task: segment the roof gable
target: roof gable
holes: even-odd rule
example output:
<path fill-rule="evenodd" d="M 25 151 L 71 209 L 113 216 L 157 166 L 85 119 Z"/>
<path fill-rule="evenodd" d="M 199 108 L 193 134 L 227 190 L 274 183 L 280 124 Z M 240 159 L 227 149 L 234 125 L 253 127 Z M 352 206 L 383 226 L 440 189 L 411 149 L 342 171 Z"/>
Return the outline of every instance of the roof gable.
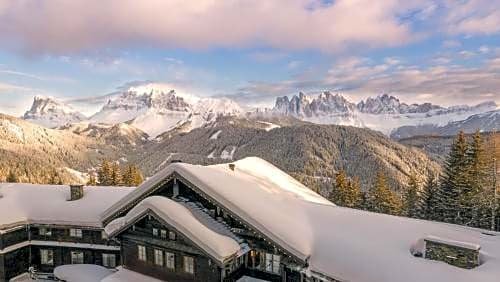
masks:
<path fill-rule="evenodd" d="M 105 232 L 111 237 L 115 236 L 123 231 L 141 219 L 149 213 L 153 213 L 155 217 L 186 237 L 211 257 L 221 264 L 238 253 L 242 247 L 233 239 L 218 233 L 209 226 L 200 222 L 192 212 L 182 204 L 165 197 L 157 196 L 152 196 L 143 200 L 131 210 L 123 217 L 118 218 L 109 223 L 105 228 Z"/>

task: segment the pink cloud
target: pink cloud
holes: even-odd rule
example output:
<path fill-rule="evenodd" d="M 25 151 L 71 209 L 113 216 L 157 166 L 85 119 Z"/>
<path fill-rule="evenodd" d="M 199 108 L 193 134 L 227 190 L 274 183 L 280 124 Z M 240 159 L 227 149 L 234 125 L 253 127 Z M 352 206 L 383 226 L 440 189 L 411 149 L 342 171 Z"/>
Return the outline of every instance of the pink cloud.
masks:
<path fill-rule="evenodd" d="M 0 43 L 5 46 L 9 44 L 11 48 L 20 48 L 27 52 L 68 53 L 92 50 L 96 48 L 117 47 L 125 45 L 171 47 L 202 49 L 218 47 L 230 47 L 267 46 L 282 49 L 318 49 L 325 52 L 335 52 L 343 50 L 353 45 L 360 45 L 364 47 L 381 47 L 401 45 L 412 40 L 413 36 L 409 27 L 398 19 L 398 15 L 416 7 L 394 0 L 381 1 L 361 0 L 338 0 L 330 5 L 321 5 L 319 0 L 232 0 L 228 1 L 206 0 L 187 1 L 183 0 L 145 0 L 141 1 L 131 0 L 28 0 L 24 1 L 8 0 L 0 0 Z"/>

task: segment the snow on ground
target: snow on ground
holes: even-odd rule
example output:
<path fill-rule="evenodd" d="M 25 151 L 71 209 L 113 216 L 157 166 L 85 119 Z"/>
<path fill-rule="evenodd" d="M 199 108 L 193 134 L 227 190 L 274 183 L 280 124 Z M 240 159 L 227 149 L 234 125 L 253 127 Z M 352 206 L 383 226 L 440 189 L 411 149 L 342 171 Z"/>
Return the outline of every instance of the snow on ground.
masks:
<path fill-rule="evenodd" d="M 273 123 L 262 121 L 256 121 L 259 123 L 266 125 L 266 128 L 263 130 L 270 131 L 276 128 L 280 128 L 282 126 Z"/>
<path fill-rule="evenodd" d="M 23 129 L 17 125 L 13 123 L 8 120 L 4 119 L 3 119 L 1 120 L 0 121 L 0 128 L 2 128 L 9 133 L 15 136 L 18 140 L 23 142 L 25 140 L 24 133 Z"/>
<path fill-rule="evenodd" d="M 210 138 L 211 140 L 215 140 L 218 139 L 219 135 L 221 134 L 222 130 L 218 130 L 218 131 L 211 135 Z"/>
<path fill-rule="evenodd" d="M 233 239 L 224 235 L 220 234 L 208 226 L 203 224 L 193 215 L 191 211 L 184 206 L 168 198 L 161 196 L 152 196 L 145 199 L 138 204 L 123 217 L 115 219 L 104 228 L 109 237 L 113 236 L 124 227 L 135 222 L 149 210 L 153 211 L 157 215 L 163 219 L 167 223 L 175 228 L 192 240 L 214 258 L 218 260 L 222 263 L 225 259 L 234 255 L 240 250 L 239 244 Z"/>
<path fill-rule="evenodd" d="M 88 183 L 89 177 L 88 173 L 84 173 L 70 168 L 68 167 L 64 167 L 65 170 L 72 175 L 77 179 L 79 180 L 79 183 L 84 184 Z"/>
<path fill-rule="evenodd" d="M 245 276 L 241 277 L 241 278 L 236 281 L 238 282 L 267 282 L 267 280 L 263 280 L 251 277 Z"/>
<path fill-rule="evenodd" d="M 94 265 L 90 264 L 75 264 L 73 265 L 65 265 L 59 266 L 54 269 L 54 275 L 59 279 L 69 282 L 94 282 L 100 281 L 104 278 L 114 273 L 114 271 L 101 266 Z"/>
<path fill-rule="evenodd" d="M 63 224 L 96 227 L 101 227 L 100 217 L 100 213 L 134 189 L 133 188 L 113 187 L 100 187 L 96 186 L 88 187 L 84 187 L 84 195 L 82 199 L 72 201 L 68 201 L 70 194 L 70 188 L 66 185 L 44 185 L 12 183 L 0 183 L 0 223 L 0 230 L 28 222 L 32 223 L 49 224 Z"/>
<path fill-rule="evenodd" d="M 500 233 L 494 233 L 495 236 L 483 234 L 480 230 L 454 225 L 373 213 L 364 211 L 338 207 L 312 191 L 269 163 L 258 158 L 246 158 L 235 162 L 234 172 L 227 164 L 208 166 L 193 165 L 182 163 L 172 164 L 151 178 L 104 213 L 106 217 L 125 204 L 147 191 L 175 171 L 212 198 L 216 200 L 289 252 L 309 263 L 308 271 L 322 273 L 343 281 L 370 282 L 374 281 L 395 282 L 447 281 L 462 282 L 474 281 L 489 282 L 497 282 L 500 275 Z M 481 251 L 482 265 L 472 270 L 463 269 L 440 262 L 414 257 L 411 252 L 421 239 L 430 235 L 480 245 Z"/>
<path fill-rule="evenodd" d="M 56 267 L 54 271 L 55 276 L 60 279 L 69 282 L 140 282 L 165 282 L 165 281 L 156 279 L 118 266 L 116 269 L 108 269 L 104 267 L 96 265 L 78 264 L 73 265 L 64 265 Z M 33 281 L 31 280 L 21 280 L 24 281 Z"/>
<path fill-rule="evenodd" d="M 232 160 L 235 152 L 237 148 L 236 146 L 228 146 L 222 151 L 220 157 L 221 159 Z"/>
<path fill-rule="evenodd" d="M 215 158 L 215 154 L 216 150 L 214 150 L 206 157 L 210 159 L 211 159 Z"/>
<path fill-rule="evenodd" d="M 117 268 L 118 271 L 113 274 L 110 275 L 101 280 L 101 282 L 166 282 L 166 281 L 153 278 L 124 268 L 120 267 Z"/>

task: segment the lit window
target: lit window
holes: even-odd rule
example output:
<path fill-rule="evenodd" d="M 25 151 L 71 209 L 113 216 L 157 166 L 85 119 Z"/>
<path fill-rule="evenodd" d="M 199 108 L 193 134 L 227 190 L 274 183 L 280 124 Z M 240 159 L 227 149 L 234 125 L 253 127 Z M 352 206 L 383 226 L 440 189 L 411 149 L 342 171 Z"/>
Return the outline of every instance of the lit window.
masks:
<path fill-rule="evenodd" d="M 172 231 L 169 231 L 169 239 L 172 240 L 176 240 L 176 233 Z"/>
<path fill-rule="evenodd" d="M 153 236 L 158 236 L 158 229 L 157 228 L 153 228 L 152 231 Z"/>
<path fill-rule="evenodd" d="M 184 256 L 183 260 L 184 262 L 184 272 L 192 274 L 194 274 L 194 258 L 192 257 Z"/>
<path fill-rule="evenodd" d="M 161 230 L 160 232 L 160 236 L 162 239 L 166 239 L 167 237 L 167 231 L 165 230 Z"/>
<path fill-rule="evenodd" d="M 79 251 L 72 251 L 71 254 L 71 264 L 83 264 L 84 262 L 84 256 L 83 252 Z"/>
<path fill-rule="evenodd" d="M 142 261 L 146 261 L 147 258 L 146 253 L 146 247 L 141 245 L 138 245 L 138 259 Z"/>
<path fill-rule="evenodd" d="M 46 236 L 50 236 L 52 235 L 51 230 L 51 229 L 43 227 L 40 227 L 39 230 L 39 235 Z"/>
<path fill-rule="evenodd" d="M 74 228 L 70 229 L 70 235 L 71 237 L 75 237 L 82 238 L 82 230 L 80 229 L 72 229 Z"/>
<path fill-rule="evenodd" d="M 44 265 L 53 265 L 53 250 L 42 249 L 40 250 L 41 264 Z"/>
<path fill-rule="evenodd" d="M 110 268 L 112 268 L 116 267 L 116 255 L 114 254 L 109 254 L 103 253 L 102 256 L 103 266 Z"/>
<path fill-rule="evenodd" d="M 156 265 L 162 266 L 163 264 L 163 252 L 160 250 L 155 249 L 154 252 L 154 261 Z"/>
<path fill-rule="evenodd" d="M 275 273 L 280 273 L 280 259 L 281 259 L 279 255 L 277 255 L 266 253 L 265 257 L 266 261 L 266 271 L 272 272 Z"/>
<path fill-rule="evenodd" d="M 166 252 L 165 251 L 166 263 L 166 267 L 173 270 L 174 268 L 175 270 L 175 257 L 174 253 Z"/>

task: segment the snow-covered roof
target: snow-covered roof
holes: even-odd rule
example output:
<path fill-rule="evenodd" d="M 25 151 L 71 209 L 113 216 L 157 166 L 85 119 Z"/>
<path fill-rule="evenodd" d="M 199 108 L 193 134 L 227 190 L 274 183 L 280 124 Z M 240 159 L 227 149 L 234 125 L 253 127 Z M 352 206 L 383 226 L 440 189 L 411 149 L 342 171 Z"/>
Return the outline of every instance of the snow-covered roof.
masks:
<path fill-rule="evenodd" d="M 81 264 L 74 264 L 70 265 L 63 265 L 59 266 L 54 269 L 54 275 L 59 279 L 70 282 L 134 282 L 138 281 L 145 282 L 159 282 L 163 281 L 121 267 L 117 267 L 116 270 L 108 269 L 99 265 Z"/>
<path fill-rule="evenodd" d="M 66 185 L 44 185 L 12 183 L 0 183 L 0 233 L 4 230 L 17 225 L 29 223 L 63 225 L 69 225 L 89 227 L 101 227 L 100 214 L 107 208 L 128 194 L 134 188 L 118 187 L 104 187 L 88 186 L 84 187 L 84 194 L 83 198 L 73 201 L 67 201 L 70 197 L 70 187 Z"/>
<path fill-rule="evenodd" d="M 152 196 L 143 200 L 131 210 L 123 217 L 118 218 L 109 223 L 105 228 L 105 232 L 110 236 L 112 236 L 124 228 L 135 222 L 150 210 L 168 224 L 173 227 L 191 240 L 197 245 L 219 262 L 222 263 L 227 259 L 237 254 L 240 249 L 240 245 L 233 239 L 227 236 L 221 234 L 212 229 L 211 226 L 201 223 L 191 211 L 183 205 L 165 197 L 159 196 Z"/>
<path fill-rule="evenodd" d="M 309 271 L 327 275 L 342 281 L 384 281 L 388 282 L 413 281 L 476 281 L 488 282 L 498 281 L 500 274 L 500 234 L 486 235 L 479 230 L 453 225 L 379 214 L 335 206 L 319 195 L 313 192 L 276 167 L 259 158 L 246 158 L 236 162 L 234 172 L 227 164 L 208 166 L 173 163 L 148 180 L 105 212 L 104 218 L 111 216 L 125 206 L 152 189 L 164 179 L 175 172 L 194 185 L 204 193 L 214 199 L 290 253 L 309 262 Z M 438 236 L 480 245 L 482 265 L 472 270 L 461 269 L 444 263 L 414 257 L 411 251 L 421 246 L 428 235 Z"/>

